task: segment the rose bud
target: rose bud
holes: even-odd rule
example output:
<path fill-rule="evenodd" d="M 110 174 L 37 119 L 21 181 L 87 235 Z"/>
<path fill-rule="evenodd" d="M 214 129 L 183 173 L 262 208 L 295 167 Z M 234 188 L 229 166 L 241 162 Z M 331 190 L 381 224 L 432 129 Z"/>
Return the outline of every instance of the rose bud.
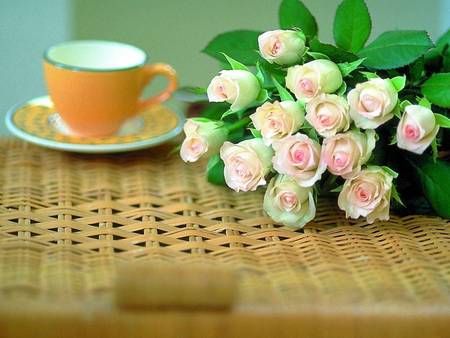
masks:
<path fill-rule="evenodd" d="M 393 116 L 393 112 L 398 100 L 398 93 L 392 84 L 389 79 L 375 78 L 363 83 L 356 84 L 356 87 L 349 92 L 347 97 L 350 108 L 350 115 L 358 128 L 367 129 L 374 129 L 391 119 Z"/>
<path fill-rule="evenodd" d="M 210 102 L 226 102 L 231 104 L 230 110 L 237 111 L 245 108 L 257 99 L 261 88 L 257 78 L 251 72 L 243 70 L 222 70 L 219 75 L 213 78 L 207 89 L 207 95 Z"/>
<path fill-rule="evenodd" d="M 286 101 L 280 102 L 276 101 L 273 103 L 267 102 L 256 109 L 255 113 L 250 116 L 251 119 L 256 129 L 260 131 L 266 145 L 271 145 L 274 140 L 277 140 L 294 133 L 301 127 L 304 121 L 304 112 L 302 107 L 298 102 L 290 101 Z"/>
<path fill-rule="evenodd" d="M 301 228 L 315 217 L 316 210 L 312 187 L 309 188 L 301 187 L 290 177 L 283 175 L 278 175 L 270 181 L 265 194 L 263 206 L 267 214 L 275 221 L 283 224 L 289 226 Z"/>
<path fill-rule="evenodd" d="M 410 105 L 405 107 L 405 112 L 401 118 L 397 128 L 397 146 L 402 149 L 404 149 L 417 154 L 422 154 L 431 143 L 438 133 L 439 127 L 436 123 L 435 117 L 432 111 L 428 108 L 417 105 Z"/>
<path fill-rule="evenodd" d="M 218 152 L 221 146 L 226 140 L 229 132 L 223 123 L 214 121 L 204 121 L 196 119 L 188 119 L 184 126 L 184 130 L 186 137 L 181 146 L 180 155 L 184 162 L 194 162 L 204 155 L 210 156 Z"/>
<path fill-rule="evenodd" d="M 275 63 L 279 65 L 290 65 L 299 62 L 305 51 L 305 37 L 302 32 L 289 30 L 276 30 L 272 31 L 268 31 L 258 36 L 258 41 L 259 49 L 262 57 L 271 63 Z"/>
<path fill-rule="evenodd" d="M 225 165 L 224 172 L 225 181 L 230 188 L 236 191 L 254 191 L 259 186 L 266 184 L 265 176 L 269 173 L 272 168 L 271 160 L 273 155 L 273 150 L 269 147 L 265 146 L 261 138 L 256 138 L 243 141 L 237 144 L 233 144 L 229 142 L 225 142 L 220 149 L 220 156 Z"/>
<path fill-rule="evenodd" d="M 297 99 L 307 101 L 322 93 L 333 93 L 340 87 L 343 81 L 342 75 L 337 65 L 331 61 L 322 59 L 318 59 L 307 63 L 303 65 L 298 65 L 288 68 L 286 79 L 286 87 L 292 92 L 293 92 Z"/>
<path fill-rule="evenodd" d="M 336 135 L 325 139 L 322 145 L 321 160 L 321 166 L 327 167 L 329 172 L 335 175 L 341 176 L 344 178 L 348 178 L 361 170 L 361 166 L 368 161 L 375 146 L 376 141 L 375 136 L 375 132 L 372 130 L 368 130 L 364 133 L 354 130 L 352 130 L 345 133 Z"/>
<path fill-rule="evenodd" d="M 393 177 L 381 168 L 375 166 L 364 169 L 344 182 L 343 188 L 338 197 L 338 207 L 346 212 L 346 217 L 356 219 L 361 216 L 366 217 L 369 224 L 373 223 L 376 219 L 383 220 L 388 220 Z"/>
<path fill-rule="evenodd" d="M 307 103 L 306 108 L 306 120 L 312 125 L 319 135 L 326 137 L 332 136 L 340 132 L 344 132 L 348 130 L 350 126 L 349 106 L 346 100 L 338 95 L 330 94 L 322 94 L 317 96 Z"/>
<path fill-rule="evenodd" d="M 275 151 L 275 155 L 272 160 L 274 169 L 281 174 L 287 175 L 294 179 L 298 185 L 305 187 L 309 187 L 319 180 L 326 168 L 325 166 L 319 167 L 321 149 L 320 144 L 303 134 L 298 133 L 294 135 L 286 137 L 273 143 L 273 148 Z"/>

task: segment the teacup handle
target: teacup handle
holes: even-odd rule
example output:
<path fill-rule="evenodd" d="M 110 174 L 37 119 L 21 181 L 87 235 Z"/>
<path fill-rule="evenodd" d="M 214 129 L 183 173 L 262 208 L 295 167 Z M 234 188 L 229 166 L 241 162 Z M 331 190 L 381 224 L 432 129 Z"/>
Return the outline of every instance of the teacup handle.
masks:
<path fill-rule="evenodd" d="M 169 65 L 162 63 L 155 63 L 157 64 L 145 65 L 142 70 L 143 72 L 142 90 L 153 80 L 155 76 L 160 75 L 167 77 L 168 81 L 167 87 L 160 93 L 155 96 L 139 101 L 138 108 L 139 112 L 148 107 L 155 104 L 161 103 L 169 99 L 172 94 L 177 88 L 177 80 L 176 71 Z"/>

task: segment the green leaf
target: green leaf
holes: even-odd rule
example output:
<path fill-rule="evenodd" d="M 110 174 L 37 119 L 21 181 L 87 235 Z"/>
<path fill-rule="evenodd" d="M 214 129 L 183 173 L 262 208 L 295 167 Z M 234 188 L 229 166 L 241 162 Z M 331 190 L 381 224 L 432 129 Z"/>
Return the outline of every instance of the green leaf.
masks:
<path fill-rule="evenodd" d="M 206 169 L 207 179 L 209 182 L 214 184 L 219 185 L 225 186 L 226 185 L 224 177 L 224 163 L 221 159 L 219 155 L 220 154 L 214 154 L 208 161 Z"/>
<path fill-rule="evenodd" d="M 337 9 L 334 21 L 334 26 L 333 30 L 334 36 L 337 46 L 352 52 L 358 52 L 363 47 L 369 36 L 371 31 L 371 20 L 367 6 L 363 0 L 343 0 Z"/>
<path fill-rule="evenodd" d="M 436 50 L 440 53 L 442 54 L 448 47 L 450 44 L 450 29 L 449 29 L 437 40 L 436 45 Z"/>
<path fill-rule="evenodd" d="M 410 78 L 413 83 L 417 83 L 421 81 L 423 79 L 425 72 L 425 60 L 423 55 L 411 64 L 409 66 L 409 72 Z"/>
<path fill-rule="evenodd" d="M 336 188 L 330 190 L 330 192 L 341 192 L 343 188 L 343 185 L 339 185 L 341 186 L 337 186 Z"/>
<path fill-rule="evenodd" d="M 372 79 L 380 78 L 379 77 L 376 73 L 363 71 L 361 71 L 359 72 L 369 80 Z"/>
<path fill-rule="evenodd" d="M 431 109 L 431 104 L 425 97 L 418 99 L 418 103 L 419 105 L 429 109 Z"/>
<path fill-rule="evenodd" d="M 401 106 L 399 102 L 398 101 L 392 112 L 397 118 L 401 119 Z"/>
<path fill-rule="evenodd" d="M 397 142 L 397 136 L 395 133 L 392 137 L 390 142 L 389 145 L 395 145 Z"/>
<path fill-rule="evenodd" d="M 351 62 L 356 60 L 359 58 L 354 54 L 337 47 L 330 44 L 326 44 L 321 42 L 316 38 L 315 38 L 310 41 L 310 52 L 318 52 L 326 55 L 335 62 Z"/>
<path fill-rule="evenodd" d="M 450 218 L 450 164 L 444 161 L 438 159 L 435 163 L 430 156 L 422 155 L 408 158 L 408 161 L 417 174 L 421 184 L 424 195 L 430 203 L 437 214 L 442 217 L 446 218 Z"/>
<path fill-rule="evenodd" d="M 450 108 L 450 73 L 438 73 L 432 75 L 422 86 L 422 92 L 428 100 L 432 103 L 445 108 Z"/>
<path fill-rule="evenodd" d="M 364 60 L 365 59 L 359 59 L 355 61 L 348 63 L 350 62 L 339 63 L 338 66 L 341 72 L 343 77 L 350 75 L 350 73 L 357 69 L 361 64 Z"/>
<path fill-rule="evenodd" d="M 226 53 L 221 53 L 226 59 L 230 65 L 233 70 L 242 70 L 249 71 L 248 67 L 241 63 L 228 56 Z"/>
<path fill-rule="evenodd" d="M 386 166 L 381 166 L 382 169 L 387 173 L 394 178 L 397 178 L 398 177 L 398 173 L 393 170 L 390 168 Z"/>
<path fill-rule="evenodd" d="M 322 53 L 318 52 L 307 52 L 306 54 L 310 56 L 315 60 L 319 59 L 323 59 L 330 60 L 330 58 L 326 55 Z"/>
<path fill-rule="evenodd" d="M 365 57 L 364 65 L 376 69 L 391 69 L 401 67 L 411 63 L 424 54 L 427 50 L 431 48 L 433 44 L 426 31 L 401 30 L 397 30 L 383 33 L 367 46 L 358 53 L 358 57 Z"/>
<path fill-rule="evenodd" d="M 450 128 L 450 119 L 447 117 L 441 114 L 436 113 L 434 114 L 436 121 L 436 123 L 440 126 L 444 128 Z"/>
<path fill-rule="evenodd" d="M 295 101 L 295 100 L 288 90 L 282 86 L 280 84 L 273 76 L 272 79 L 272 80 L 275 85 L 280 96 L 281 101 Z"/>
<path fill-rule="evenodd" d="M 433 162 L 436 162 L 438 157 L 438 147 L 436 138 L 434 138 L 431 144 L 432 154 Z"/>
<path fill-rule="evenodd" d="M 336 95 L 343 96 L 345 93 L 347 89 L 347 85 L 345 81 L 343 81 L 341 85 L 336 92 Z"/>
<path fill-rule="evenodd" d="M 206 90 L 205 88 L 195 87 L 181 87 L 174 92 L 173 96 L 176 100 L 184 102 L 192 103 L 201 102 L 207 102 L 208 98 L 206 94 Z"/>
<path fill-rule="evenodd" d="M 209 103 L 204 109 L 200 111 L 200 115 L 207 118 L 214 120 L 220 120 L 224 112 L 228 110 L 230 105 L 227 103 Z"/>
<path fill-rule="evenodd" d="M 413 104 L 408 100 L 404 100 L 400 102 L 399 106 L 401 111 L 402 111 L 408 106 Z"/>
<path fill-rule="evenodd" d="M 404 75 L 402 76 L 398 76 L 390 79 L 390 80 L 392 84 L 398 93 L 399 92 L 405 87 L 406 83 L 406 76 Z"/>
<path fill-rule="evenodd" d="M 405 205 L 401 199 L 398 192 L 396 187 L 394 183 L 392 185 L 391 195 L 392 193 L 392 198 L 397 202 L 404 207 L 405 207 Z"/>
<path fill-rule="evenodd" d="M 260 32 L 248 30 L 237 30 L 234 31 L 223 33 L 217 36 L 204 48 L 202 52 L 215 58 L 222 62 L 226 60 L 222 53 L 225 53 L 234 59 L 239 60 L 246 65 L 255 65 L 255 64 L 259 57 L 258 50 L 258 36 L 262 33 Z"/>
<path fill-rule="evenodd" d="M 306 36 L 311 37 L 316 36 L 318 30 L 316 21 L 314 17 L 304 4 L 298 0 L 282 0 L 279 10 L 279 18 L 280 28 L 285 29 L 300 28 L 304 32 Z"/>
<path fill-rule="evenodd" d="M 260 131 L 254 128 L 249 128 L 250 131 L 253 136 L 253 137 L 258 138 L 262 138 L 262 135 Z"/>

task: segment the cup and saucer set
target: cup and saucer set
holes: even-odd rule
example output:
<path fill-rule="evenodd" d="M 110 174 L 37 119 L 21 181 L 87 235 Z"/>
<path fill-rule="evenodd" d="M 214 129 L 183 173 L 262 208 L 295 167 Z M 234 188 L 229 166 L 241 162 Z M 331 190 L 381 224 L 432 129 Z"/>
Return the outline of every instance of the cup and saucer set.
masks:
<path fill-rule="evenodd" d="M 49 94 L 11 107 L 6 116 L 6 127 L 17 137 L 38 145 L 50 148 L 68 151 L 90 153 L 109 153 L 136 150 L 155 146 L 168 141 L 181 133 L 185 115 L 167 108 L 162 103 L 170 98 L 177 86 L 176 72 L 167 64 L 147 64 L 147 55 L 143 50 L 127 44 L 116 42 L 87 40 L 65 42 L 49 48 L 44 55 L 44 72 Z M 158 95 L 145 99 L 140 98 L 144 89 L 158 74 L 168 78 L 168 86 Z"/>

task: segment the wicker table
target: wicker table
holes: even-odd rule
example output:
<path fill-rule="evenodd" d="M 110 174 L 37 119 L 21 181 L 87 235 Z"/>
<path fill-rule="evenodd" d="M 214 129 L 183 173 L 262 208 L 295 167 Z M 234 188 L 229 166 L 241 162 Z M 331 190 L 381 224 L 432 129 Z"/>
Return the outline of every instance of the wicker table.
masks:
<path fill-rule="evenodd" d="M 169 158 L 159 155 L 162 149 L 110 156 L 86 156 L 46 150 L 15 141 L 3 140 L 0 144 L 0 337 L 125 337 L 347 337 L 446 337 L 450 332 L 450 229 L 448 220 L 425 216 L 392 217 L 390 221 L 369 225 L 363 221 L 347 221 L 333 203 L 325 201 L 319 205 L 316 220 L 300 230 L 273 224 L 261 211 L 262 193 L 237 194 L 206 183 L 202 172 L 203 164 L 186 166 L 175 156 Z M 157 310 L 119 308 L 115 301 L 115 282 L 121 271 L 118 266 L 137 262 L 155 262 L 209 265 L 237 271 L 238 282 L 234 288 L 238 295 L 231 308 L 213 311 L 171 307 Z"/>

